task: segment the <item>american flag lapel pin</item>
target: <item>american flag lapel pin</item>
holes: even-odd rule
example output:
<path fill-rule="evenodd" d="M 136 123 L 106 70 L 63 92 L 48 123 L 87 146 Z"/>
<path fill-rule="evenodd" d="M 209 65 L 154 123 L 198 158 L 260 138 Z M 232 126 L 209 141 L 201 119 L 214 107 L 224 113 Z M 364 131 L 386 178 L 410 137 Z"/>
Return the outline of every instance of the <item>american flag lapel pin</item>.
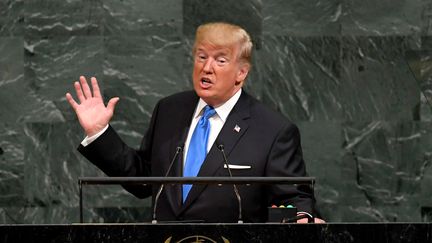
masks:
<path fill-rule="evenodd" d="M 241 128 L 237 125 L 235 125 L 234 130 L 235 131 L 238 133 L 240 132 Z"/>

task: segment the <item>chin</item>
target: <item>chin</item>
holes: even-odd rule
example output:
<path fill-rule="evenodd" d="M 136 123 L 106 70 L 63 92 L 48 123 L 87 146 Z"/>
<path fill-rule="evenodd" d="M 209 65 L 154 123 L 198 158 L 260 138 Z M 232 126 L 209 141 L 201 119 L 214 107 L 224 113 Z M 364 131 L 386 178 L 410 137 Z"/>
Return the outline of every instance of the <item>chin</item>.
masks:
<path fill-rule="evenodd" d="M 199 92 L 196 94 L 208 104 L 212 103 L 211 100 L 212 102 L 212 97 L 209 95 L 202 92 Z"/>
<path fill-rule="evenodd" d="M 212 106 L 214 106 L 216 102 L 215 101 L 214 97 L 212 96 L 211 92 L 210 92 L 207 90 L 195 90 L 195 91 L 199 97 L 203 100 L 208 104 Z"/>
<path fill-rule="evenodd" d="M 204 98 L 212 96 L 211 95 L 211 91 L 202 89 L 200 88 L 195 88 L 195 92 L 196 92 L 198 96 L 204 99 Z"/>

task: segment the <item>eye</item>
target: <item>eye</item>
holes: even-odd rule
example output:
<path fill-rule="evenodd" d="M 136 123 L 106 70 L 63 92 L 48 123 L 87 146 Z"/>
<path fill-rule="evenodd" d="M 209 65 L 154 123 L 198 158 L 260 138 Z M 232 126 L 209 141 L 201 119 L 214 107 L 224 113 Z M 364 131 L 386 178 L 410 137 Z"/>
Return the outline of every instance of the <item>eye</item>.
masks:
<path fill-rule="evenodd" d="M 217 60 L 218 65 L 224 65 L 229 61 L 224 57 L 218 57 Z"/>
<path fill-rule="evenodd" d="M 206 60 L 207 58 L 207 56 L 201 53 L 198 53 L 196 56 L 196 60 L 201 62 Z"/>

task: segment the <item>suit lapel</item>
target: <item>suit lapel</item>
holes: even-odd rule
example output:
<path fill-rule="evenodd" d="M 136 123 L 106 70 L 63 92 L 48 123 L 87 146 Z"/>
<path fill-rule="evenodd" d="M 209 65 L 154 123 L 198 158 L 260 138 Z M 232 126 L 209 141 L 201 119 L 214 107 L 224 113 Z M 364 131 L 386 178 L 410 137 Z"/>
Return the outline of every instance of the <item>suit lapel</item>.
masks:
<path fill-rule="evenodd" d="M 198 100 L 198 96 L 196 96 L 194 92 L 190 92 L 195 95 L 190 95 L 186 101 L 179 105 L 184 111 L 179 118 L 177 123 L 172 124 L 177 126 L 176 131 L 171 140 L 170 149 L 170 163 L 172 158 L 174 158 L 178 146 L 183 146 L 183 150 L 178 156 L 172 168 L 172 172 L 167 176 L 181 177 L 183 169 L 183 162 L 184 148 L 189 128 Z M 168 200 L 174 212 L 177 214 L 179 210 L 182 205 L 182 186 L 178 184 L 174 185 L 169 185 L 165 187 Z"/>
<path fill-rule="evenodd" d="M 205 160 L 198 174 L 198 177 L 212 177 L 224 163 L 222 154 L 217 147 L 219 144 L 223 144 L 227 158 L 241 137 L 244 135 L 248 128 L 248 124 L 247 120 L 250 116 L 249 103 L 250 105 L 250 97 L 242 90 L 242 94 L 230 113 L 215 142 L 207 155 Z M 180 213 L 190 206 L 194 200 L 198 197 L 207 186 L 208 185 L 194 185 L 189 193 L 187 200 L 186 200 Z"/>

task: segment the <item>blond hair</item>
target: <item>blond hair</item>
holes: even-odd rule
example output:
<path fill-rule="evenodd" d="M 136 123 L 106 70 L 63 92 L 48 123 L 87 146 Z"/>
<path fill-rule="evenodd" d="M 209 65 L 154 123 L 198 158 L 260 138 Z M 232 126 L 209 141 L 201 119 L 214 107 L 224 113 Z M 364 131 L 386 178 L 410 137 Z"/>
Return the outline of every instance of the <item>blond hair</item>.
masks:
<path fill-rule="evenodd" d="M 232 24 L 221 22 L 214 22 L 201 25 L 197 28 L 193 50 L 194 54 L 196 51 L 197 45 L 203 43 L 207 43 L 218 46 L 223 47 L 231 47 L 239 43 L 240 48 L 239 55 L 239 60 L 246 63 L 251 64 L 251 57 L 253 44 L 249 35 L 244 29 L 239 26 Z"/>

